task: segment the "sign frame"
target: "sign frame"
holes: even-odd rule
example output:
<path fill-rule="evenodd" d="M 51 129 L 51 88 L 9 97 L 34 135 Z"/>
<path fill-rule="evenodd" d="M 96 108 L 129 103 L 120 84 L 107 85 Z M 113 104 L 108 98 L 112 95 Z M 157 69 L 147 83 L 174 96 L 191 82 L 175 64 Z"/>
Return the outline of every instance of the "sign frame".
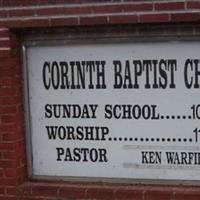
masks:
<path fill-rule="evenodd" d="M 24 102 L 25 112 L 26 134 L 27 156 L 28 164 L 27 162 L 28 168 L 28 174 L 30 179 L 37 180 L 50 180 L 55 181 L 55 180 L 89 182 L 93 182 L 126 183 L 149 184 L 155 184 L 186 185 L 200 185 L 200 180 L 193 180 L 195 181 L 187 180 L 166 180 L 158 179 L 160 180 L 148 179 L 138 179 L 130 178 L 132 179 L 122 178 L 111 178 L 89 177 L 84 177 L 62 176 L 39 176 L 33 174 L 33 158 L 32 145 L 31 134 L 32 132 L 30 123 L 31 119 L 30 110 L 30 104 L 29 97 L 30 99 L 28 78 L 27 52 L 27 48 L 35 46 L 46 46 L 74 44 L 96 44 L 104 42 L 109 42 L 110 44 L 114 43 L 118 43 L 131 42 L 139 43 L 144 42 L 142 43 L 155 42 L 163 42 L 170 41 L 175 43 L 184 41 L 199 41 L 199 38 L 181 38 L 169 37 L 152 39 L 136 38 L 126 38 L 120 37 L 111 39 L 102 37 L 103 38 L 91 39 L 65 39 L 61 40 L 55 39 L 48 39 L 44 41 L 38 40 L 25 40 L 22 46 L 23 58 L 23 66 L 24 88 Z"/>

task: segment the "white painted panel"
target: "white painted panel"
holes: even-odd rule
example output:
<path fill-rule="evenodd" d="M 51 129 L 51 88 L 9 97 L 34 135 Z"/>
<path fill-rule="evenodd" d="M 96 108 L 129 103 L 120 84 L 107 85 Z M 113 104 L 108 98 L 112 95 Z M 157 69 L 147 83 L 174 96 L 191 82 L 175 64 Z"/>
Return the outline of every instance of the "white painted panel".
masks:
<path fill-rule="evenodd" d="M 200 160 L 199 133 L 200 127 L 199 123 L 200 113 L 200 66 L 199 62 L 200 42 L 152 42 L 150 43 L 128 43 L 78 44 L 72 44 L 53 46 L 31 46 L 27 48 L 27 63 L 30 113 L 30 136 L 32 144 L 33 170 L 33 175 L 54 176 L 116 178 L 179 180 L 200 180 Z"/>

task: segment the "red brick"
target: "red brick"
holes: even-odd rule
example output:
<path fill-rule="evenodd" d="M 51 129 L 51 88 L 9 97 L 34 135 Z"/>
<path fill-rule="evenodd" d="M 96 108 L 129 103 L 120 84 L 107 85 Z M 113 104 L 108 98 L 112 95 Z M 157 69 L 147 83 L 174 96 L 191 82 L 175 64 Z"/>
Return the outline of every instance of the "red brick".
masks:
<path fill-rule="evenodd" d="M 49 5 L 50 4 L 50 0 L 38 0 L 37 3 L 39 5 Z M 51 0 L 51 4 L 55 4 L 56 2 L 56 0 Z"/>
<path fill-rule="evenodd" d="M 109 23 L 112 24 L 133 24 L 137 22 L 138 20 L 138 16 L 136 15 L 121 15 L 117 16 L 110 16 L 109 19 Z"/>
<path fill-rule="evenodd" d="M 33 9 L 25 10 L 27 9 L 18 9 L 16 10 L 10 10 L 8 11 L 8 15 L 11 17 L 15 17 L 30 16 L 34 16 L 35 12 L 35 10 Z"/>
<path fill-rule="evenodd" d="M 9 197 L 7 196 L 3 197 L 2 195 L 1 200 L 16 200 L 16 197 Z"/>
<path fill-rule="evenodd" d="M 77 15 L 88 14 L 92 13 L 92 6 L 81 6 L 79 7 L 73 7 L 63 8 L 63 14 L 68 15 Z"/>
<path fill-rule="evenodd" d="M 13 68 L 4 66 L 1 66 L 1 71 L 0 78 L 6 78 L 10 77 L 14 75 L 13 72 Z"/>
<path fill-rule="evenodd" d="M 17 182 L 16 178 L 2 178 L 0 182 L 0 186 L 14 186 L 18 183 Z"/>
<path fill-rule="evenodd" d="M 13 125 L 14 123 L 17 124 L 21 124 L 19 125 L 23 124 L 24 120 L 24 113 L 22 112 L 14 116 L 15 119 L 13 119 Z M 18 91 L 18 93 L 19 93 L 19 92 Z"/>
<path fill-rule="evenodd" d="M 10 57 L 10 50 L 0 50 L 0 58 L 6 58 Z"/>
<path fill-rule="evenodd" d="M 107 24 L 107 16 L 97 16 L 95 17 L 80 17 L 80 25 L 96 25 L 103 24 Z"/>
<path fill-rule="evenodd" d="M 0 105 L 15 105 L 22 102 L 20 101 L 22 100 L 20 96 L 15 96 L 13 97 L 0 97 Z"/>
<path fill-rule="evenodd" d="M 35 14 L 36 12 L 37 16 L 44 16 L 42 15 L 46 16 L 49 15 L 47 16 L 56 15 L 62 14 L 63 10 L 62 6 L 61 8 L 57 8 L 53 7 L 51 8 L 44 8 L 40 9 L 42 8 L 36 9 L 35 10 Z"/>
<path fill-rule="evenodd" d="M 0 86 L 0 96 L 10 96 L 15 94 L 16 93 L 14 88 L 7 87 L 1 88 Z"/>
<path fill-rule="evenodd" d="M 72 18 L 52 18 L 51 21 L 51 26 L 67 26 L 78 25 L 78 18 L 74 17 Z"/>
<path fill-rule="evenodd" d="M 1 78 L 0 81 L 0 86 L 19 86 L 21 83 L 21 79 L 18 77 L 3 77 L 5 78 Z"/>
<path fill-rule="evenodd" d="M 35 5 L 48 5 L 53 4 L 51 5 L 58 3 L 66 3 L 66 0 L 2 0 L 2 1 L 1 5 L 4 6 L 20 6 Z M 67 0 L 67 3 L 77 3 L 77 0 Z M 84 2 L 89 2 L 89 0 L 84 0 Z"/>
<path fill-rule="evenodd" d="M 13 59 L 8 59 L 0 61 L 1 64 L 0 67 L 4 66 L 5 67 L 13 67 L 17 65 L 20 65 L 20 61 L 19 58 L 14 59 L 16 58 L 11 58 Z"/>
<path fill-rule="evenodd" d="M 23 152 L 17 153 L 15 154 L 18 155 L 19 155 L 17 159 L 17 166 L 20 167 L 19 169 L 19 172 L 21 172 L 24 171 L 22 172 L 26 171 L 24 167 L 27 163 L 26 164 L 27 159 L 26 161 L 26 156 L 25 152 L 26 152 L 25 144 L 24 142 Z M 22 168 L 24 170 L 20 170 Z"/>
<path fill-rule="evenodd" d="M 155 3 L 155 10 L 161 11 L 172 10 L 181 10 L 185 8 L 184 2 L 167 2 L 163 3 Z"/>
<path fill-rule="evenodd" d="M 16 71 L 20 71 L 19 70 L 18 68 L 14 68 L 10 66 L 6 67 L 8 66 L 0 66 L 1 73 L 0 76 L 0 80 L 3 79 L 12 78 L 12 79 L 16 77 L 17 77 L 18 74 L 16 74 Z M 15 72 L 14 74 L 13 71 L 15 71 Z M 17 67 L 16 65 L 15 67 Z"/>
<path fill-rule="evenodd" d="M 200 1 L 187 1 L 186 4 L 188 9 L 200 9 Z"/>
<path fill-rule="evenodd" d="M 16 195 L 16 187 L 7 187 L 6 190 L 6 194 L 11 195 Z"/>
<path fill-rule="evenodd" d="M 10 42 L 9 38 L 5 40 L 0 40 L 0 47 L 10 47 Z"/>
<path fill-rule="evenodd" d="M 141 190 L 142 191 L 138 190 L 133 190 L 129 189 L 131 190 L 125 189 L 118 189 L 115 194 L 116 199 L 122 200 L 120 199 L 127 200 L 142 200 L 143 198 L 143 191 Z"/>
<path fill-rule="evenodd" d="M 39 1 L 40 2 L 41 0 L 24 0 L 22 1 L 23 2 L 22 5 L 26 4 L 26 5 L 37 5 Z M 20 0 L 19 0 L 20 1 Z M 24 1 L 24 2 L 23 1 Z"/>
<path fill-rule="evenodd" d="M 0 195 L 5 194 L 5 187 L 0 187 Z"/>
<path fill-rule="evenodd" d="M 21 101 L 21 104 L 18 104 L 17 107 L 17 113 L 24 114 L 24 103 L 23 105 Z M 24 120 L 24 116 L 23 114 L 23 118 Z M 23 123 L 23 125 L 24 125 L 24 124 Z"/>
<path fill-rule="evenodd" d="M 61 15 L 73 15 L 88 14 L 92 13 L 92 9 L 91 6 L 84 6 L 78 7 L 79 6 L 75 7 L 65 7 L 49 8 L 36 9 L 35 11 L 38 16 L 44 16 Z"/>
<path fill-rule="evenodd" d="M 0 30 L 0 37 L 9 37 L 10 36 L 10 32 L 9 31 L 5 29 L 6 30 Z"/>
<path fill-rule="evenodd" d="M 174 22 L 189 22 L 196 21 L 200 21 L 200 13 L 179 13 L 175 14 L 171 14 L 171 21 Z"/>
<path fill-rule="evenodd" d="M 59 4 L 66 4 L 66 0 L 56 0 L 56 3 Z M 67 2 L 68 4 L 72 4 L 73 2 L 73 4 L 77 3 L 77 0 L 68 0 Z"/>
<path fill-rule="evenodd" d="M 90 187 L 87 191 L 87 198 L 92 199 L 96 199 L 107 200 L 114 199 L 114 193 L 113 189 L 105 189 L 95 188 L 91 188 L 90 190 Z"/>
<path fill-rule="evenodd" d="M 3 176 L 3 169 L 0 169 L 0 178 L 4 177 Z M 0 153 L 0 160 L 1 158 L 1 151 Z"/>
<path fill-rule="evenodd" d="M 17 138 L 17 140 L 22 141 L 19 139 L 23 139 L 24 137 L 24 124 L 22 124 L 22 126 L 20 122 L 20 126 L 21 125 L 18 129 L 17 131 L 16 129 L 16 133 L 15 131 Z"/>
<path fill-rule="evenodd" d="M 11 151 L 9 150 L 14 150 L 14 146 L 16 146 L 12 143 L 0 143 L 0 150 L 8 150 Z"/>
<path fill-rule="evenodd" d="M 3 107 L 0 106 L 0 114 L 3 113 L 11 114 L 12 112 L 12 114 L 16 113 L 17 109 L 15 106 Z"/>
<path fill-rule="evenodd" d="M 0 85 L 9 86 L 14 84 L 14 80 L 11 78 L 3 78 L 5 79 L 0 79 Z"/>
<path fill-rule="evenodd" d="M 19 120 L 18 116 L 14 115 L 3 115 L 1 118 L 2 124 L 6 124 L 15 123 L 15 122 L 19 121 Z"/>
<path fill-rule="evenodd" d="M 25 142 L 23 139 L 21 142 L 20 140 L 17 144 L 16 142 L 15 148 L 16 147 L 15 151 L 17 155 L 19 155 L 24 154 L 25 150 Z"/>
<path fill-rule="evenodd" d="M 22 184 L 24 185 L 20 185 L 17 189 L 17 195 L 19 196 L 23 196 L 21 195 L 26 196 L 30 196 L 32 188 L 31 189 L 31 185 L 27 184 Z"/>
<path fill-rule="evenodd" d="M 26 176 L 27 174 L 27 166 L 25 165 L 22 167 L 21 165 L 20 168 L 17 168 L 17 175 L 20 176 Z M 27 164 L 27 163 L 28 162 L 24 163 Z"/>
<path fill-rule="evenodd" d="M 140 15 L 140 22 L 143 23 L 151 23 L 155 22 L 159 23 L 164 22 L 169 22 L 169 15 L 167 14 L 143 14 L 145 15 Z"/>
<path fill-rule="evenodd" d="M 16 167 L 16 161 L 10 160 L 1 160 L 0 162 L 0 166 L 3 168 L 7 168 Z"/>
<path fill-rule="evenodd" d="M 3 156 L 4 159 L 11 160 L 15 160 L 17 156 L 17 153 L 14 151 L 4 151 L 6 152 L 2 152 Z M 10 135 L 9 133 L 8 135 Z"/>
<path fill-rule="evenodd" d="M 0 17 L 5 18 L 3 17 L 7 17 L 7 11 L 3 10 L 0 10 Z"/>
<path fill-rule="evenodd" d="M 4 173 L 5 177 L 16 177 L 17 176 L 16 171 L 16 169 L 14 168 L 8 168 L 4 170 Z"/>
<path fill-rule="evenodd" d="M 3 137 L 2 141 L 7 142 L 15 141 L 17 139 L 17 135 L 14 133 L 10 133 L 6 134 L 3 134 L 2 139 Z"/>
<path fill-rule="evenodd" d="M 40 27 L 48 27 L 49 25 L 49 19 L 47 18 L 48 19 L 44 19 L 34 18 L 36 19 L 16 20 L 10 20 L 0 21 L 0 26 L 3 26 L 9 28 L 23 28 Z"/>
<path fill-rule="evenodd" d="M 12 196 L 8 196 L 4 197 L 2 195 L 1 200 L 16 200 L 16 197 Z"/>
<path fill-rule="evenodd" d="M 0 131 L 3 132 L 11 132 L 16 131 L 16 126 L 14 125 L 10 125 L 0 124 Z"/>
<path fill-rule="evenodd" d="M 145 192 L 145 200 L 162 200 L 160 199 L 165 200 L 171 200 L 173 195 L 173 192 L 159 191 L 149 191 Z"/>
<path fill-rule="evenodd" d="M 24 175 L 17 178 L 17 183 L 18 185 L 23 184 L 26 180 L 27 182 L 27 175 L 23 174 Z"/>
<path fill-rule="evenodd" d="M 93 6 L 93 9 L 94 13 L 118 13 L 123 11 L 123 6 L 121 5 L 117 5 L 117 4 L 115 5 L 109 5 L 97 6 Z"/>
<path fill-rule="evenodd" d="M 16 200 L 58 200 L 54 198 L 55 199 L 50 198 L 50 199 L 42 197 L 21 197 L 18 199 Z"/>
<path fill-rule="evenodd" d="M 1 70 L 3 74 L 2 75 L 3 78 L 6 78 L 4 77 L 8 78 L 9 76 L 9 78 L 13 77 L 11 78 L 17 78 L 15 77 L 19 78 L 19 77 L 22 72 L 21 66 L 20 68 L 18 65 L 13 66 L 15 67 L 7 67 L 7 69 L 4 67 L 3 66 Z M 0 77 L 1 79 L 1 74 Z"/>
<path fill-rule="evenodd" d="M 2 6 L 15 6 L 26 5 L 24 4 L 28 1 L 26 0 L 2 0 L 2 4 L 1 2 Z"/>
<path fill-rule="evenodd" d="M 55 196 L 55 197 L 57 196 L 58 188 L 59 187 L 49 186 L 35 186 L 37 187 L 33 187 L 32 190 L 33 195 L 48 196 Z"/>
<path fill-rule="evenodd" d="M 137 4 L 128 4 L 122 5 L 124 12 L 137 12 L 144 11 L 142 12 L 147 11 L 152 11 L 153 9 L 153 4 L 151 3 L 141 3 Z"/>
<path fill-rule="evenodd" d="M 191 194 L 193 193 L 189 194 L 184 194 L 184 192 L 180 193 L 179 193 L 175 195 L 175 199 L 178 200 L 199 200 L 200 198 L 200 194 Z"/>
<path fill-rule="evenodd" d="M 58 196 L 65 198 L 73 199 L 78 198 L 76 199 L 80 198 L 79 199 L 86 197 L 85 196 L 86 189 L 85 188 L 77 187 L 64 187 L 60 189 L 60 195 Z"/>
<path fill-rule="evenodd" d="M 121 0 L 75 0 L 77 4 L 78 3 L 83 3 L 81 4 L 86 3 L 98 3 L 96 2 L 101 3 L 105 3 L 118 2 L 116 1 L 121 2 Z"/>

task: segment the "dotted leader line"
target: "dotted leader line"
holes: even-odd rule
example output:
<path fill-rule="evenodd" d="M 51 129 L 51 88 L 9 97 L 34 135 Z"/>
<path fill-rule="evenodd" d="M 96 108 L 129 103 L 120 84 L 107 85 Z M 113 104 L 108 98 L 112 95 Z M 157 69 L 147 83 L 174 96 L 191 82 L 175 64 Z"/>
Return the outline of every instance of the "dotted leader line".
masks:
<path fill-rule="evenodd" d="M 192 119 L 192 116 L 190 115 L 186 116 L 188 115 L 184 115 L 180 116 L 182 115 L 176 115 L 178 116 L 174 115 L 170 115 L 172 116 L 168 115 L 164 116 L 165 115 L 161 115 L 160 118 L 161 119 Z"/>
<path fill-rule="evenodd" d="M 122 141 L 128 142 L 126 141 L 133 142 L 131 141 L 140 142 L 193 142 L 193 139 L 191 138 L 142 138 L 134 137 L 136 138 L 128 137 L 123 137 L 125 138 L 119 137 L 109 137 L 108 140 L 111 141 L 115 141 L 124 142 Z"/>

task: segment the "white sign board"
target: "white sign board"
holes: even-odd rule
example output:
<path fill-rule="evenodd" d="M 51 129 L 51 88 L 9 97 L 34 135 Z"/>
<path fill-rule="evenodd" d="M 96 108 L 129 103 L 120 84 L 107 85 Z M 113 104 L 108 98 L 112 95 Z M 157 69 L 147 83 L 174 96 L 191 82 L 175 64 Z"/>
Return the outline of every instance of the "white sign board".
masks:
<path fill-rule="evenodd" d="M 28 96 L 30 132 L 28 133 L 31 141 L 32 163 L 32 175 L 37 176 L 82 177 L 169 180 L 200 180 L 200 72 L 200 42 L 163 42 L 141 43 L 124 43 L 78 44 L 39 46 L 28 46 L 26 50 Z"/>

